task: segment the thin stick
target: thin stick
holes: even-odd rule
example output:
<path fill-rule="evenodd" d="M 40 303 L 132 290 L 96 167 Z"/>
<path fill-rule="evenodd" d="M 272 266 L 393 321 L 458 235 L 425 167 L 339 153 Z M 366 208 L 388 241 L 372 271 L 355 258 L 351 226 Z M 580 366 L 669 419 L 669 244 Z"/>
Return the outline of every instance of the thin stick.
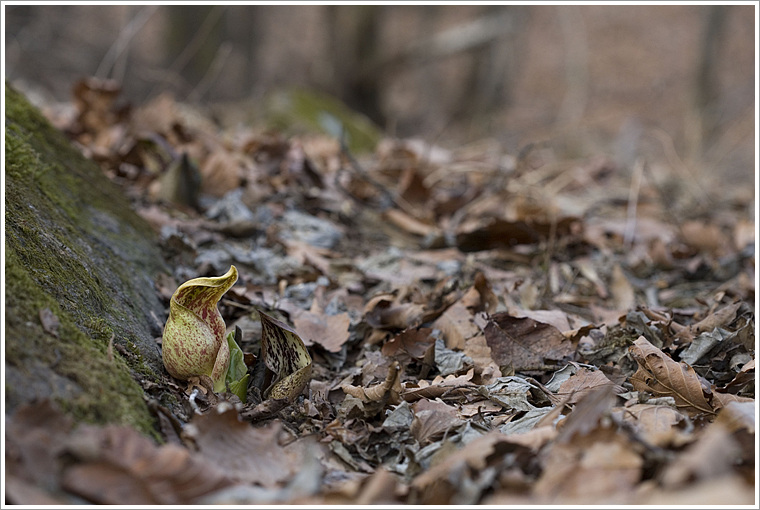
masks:
<path fill-rule="evenodd" d="M 624 246 L 629 250 L 634 240 L 636 226 L 637 206 L 642 178 L 644 170 L 644 163 L 642 159 L 638 159 L 633 169 L 632 181 L 629 190 L 627 209 L 627 218 L 624 233 Z"/>

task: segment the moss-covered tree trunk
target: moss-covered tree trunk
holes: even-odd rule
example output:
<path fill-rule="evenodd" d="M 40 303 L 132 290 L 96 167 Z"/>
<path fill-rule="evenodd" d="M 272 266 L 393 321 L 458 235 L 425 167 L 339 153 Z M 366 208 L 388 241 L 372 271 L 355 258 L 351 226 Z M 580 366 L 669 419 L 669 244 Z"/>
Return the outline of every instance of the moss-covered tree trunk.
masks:
<path fill-rule="evenodd" d="M 6 84 L 5 179 L 5 358 L 6 408 L 10 413 L 20 404 L 41 398 L 50 398 L 77 419 L 85 422 L 130 424 L 149 434 L 156 430 L 138 381 L 157 380 L 163 371 L 156 340 L 166 313 L 154 290 L 153 279 L 164 267 L 152 230 L 131 208 L 119 188 L 107 179 L 93 162 L 87 160 L 20 95 Z"/>

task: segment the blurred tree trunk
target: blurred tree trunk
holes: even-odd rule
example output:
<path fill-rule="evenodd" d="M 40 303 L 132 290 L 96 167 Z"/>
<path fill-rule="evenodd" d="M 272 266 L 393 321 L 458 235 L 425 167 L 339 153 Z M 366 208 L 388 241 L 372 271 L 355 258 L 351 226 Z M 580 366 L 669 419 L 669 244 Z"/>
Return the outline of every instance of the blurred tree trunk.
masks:
<path fill-rule="evenodd" d="M 386 123 L 381 104 L 381 85 L 382 77 L 379 72 L 360 72 L 361 69 L 366 69 L 368 64 L 378 60 L 381 27 L 383 22 L 384 7 L 376 5 L 342 6 L 331 5 L 326 8 L 327 25 L 330 36 L 330 58 L 334 69 L 333 80 L 330 87 L 334 93 L 350 107 L 363 113 L 381 126 Z"/>
<path fill-rule="evenodd" d="M 181 5 L 183 6 L 168 6 L 168 25 L 165 38 L 167 65 L 168 69 L 182 77 L 188 92 L 194 88 L 204 77 L 209 70 L 220 46 L 222 39 L 220 18 L 225 7 L 212 6 Z"/>
<path fill-rule="evenodd" d="M 490 20 L 497 20 L 498 27 L 491 38 L 473 51 L 472 70 L 464 87 L 458 115 L 465 116 L 480 116 L 501 108 L 509 103 L 514 81 L 516 65 L 515 42 L 521 18 L 525 15 L 522 7 L 495 5 L 482 6 L 481 19 L 485 24 Z"/>
<path fill-rule="evenodd" d="M 726 34 L 726 18 L 731 6 L 711 5 L 704 7 L 698 61 L 694 84 L 691 113 L 687 118 L 686 134 L 687 138 L 688 153 L 694 157 L 704 153 L 715 134 L 719 119 L 720 79 L 718 68 Z"/>
<path fill-rule="evenodd" d="M 220 79 L 215 85 L 215 90 L 221 97 L 252 97 L 259 96 L 264 92 L 265 84 L 261 79 L 262 68 L 263 64 L 262 53 L 267 38 L 266 25 L 271 18 L 269 10 L 270 6 L 235 6 L 226 6 L 221 22 L 225 39 L 234 48 L 231 63 L 225 67 L 224 79 Z"/>

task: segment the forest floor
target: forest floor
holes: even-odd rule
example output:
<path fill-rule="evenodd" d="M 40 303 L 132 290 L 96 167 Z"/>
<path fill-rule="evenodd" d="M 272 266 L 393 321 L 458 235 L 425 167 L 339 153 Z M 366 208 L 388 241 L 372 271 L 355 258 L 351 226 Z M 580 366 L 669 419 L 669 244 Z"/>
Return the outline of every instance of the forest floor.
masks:
<path fill-rule="evenodd" d="M 51 117 L 130 196 L 138 213 L 154 226 L 172 273 L 154 282 L 166 306 L 180 283 L 201 276 L 220 276 L 235 264 L 240 278 L 218 305 L 228 329 L 242 328 L 241 350 L 261 357 L 260 309 L 289 325 L 306 344 L 312 360 L 311 381 L 291 404 L 269 416 L 244 420 L 253 403 L 169 377 L 142 382 L 166 441 L 162 446 L 125 427 L 73 426 L 48 407 L 29 408 L 15 417 L 7 432 L 39 427 L 39 437 L 68 445 L 69 461 L 61 472 L 47 472 L 72 498 L 50 501 L 134 504 L 750 504 L 755 501 L 755 254 L 754 193 L 722 195 L 683 168 L 640 158 L 631 168 L 621 168 L 604 155 L 565 161 L 544 143 L 510 155 L 489 141 L 448 149 L 417 140 L 383 139 L 372 154 L 352 154 L 333 138 L 312 133 L 284 134 L 248 126 L 220 127 L 208 116 L 164 96 L 130 109 L 118 108 L 118 89 L 94 82 L 81 82 L 70 114 Z"/>

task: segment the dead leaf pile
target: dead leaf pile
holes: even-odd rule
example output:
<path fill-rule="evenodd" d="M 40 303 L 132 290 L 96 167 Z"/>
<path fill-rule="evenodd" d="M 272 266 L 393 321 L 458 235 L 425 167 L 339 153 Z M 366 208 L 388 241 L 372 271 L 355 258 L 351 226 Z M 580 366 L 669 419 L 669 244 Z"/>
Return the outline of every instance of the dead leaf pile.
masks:
<path fill-rule="evenodd" d="M 161 95 L 145 106 L 119 107 L 117 85 L 86 80 L 75 87 L 76 113 L 66 130 L 134 200 L 135 208 L 156 230 L 172 274 L 159 276 L 155 288 L 167 306 L 176 283 L 238 267 L 239 282 L 218 304 L 227 327 L 243 330 L 241 348 L 262 360 L 262 329 L 281 324 L 278 349 L 288 349 L 288 333 L 302 338 L 309 356 L 293 357 L 289 380 L 272 360 L 249 364 L 253 381 L 245 404 L 198 387 L 185 388 L 167 374 L 143 383 L 167 444 L 159 445 L 126 427 L 75 427 L 47 403 L 20 410 L 7 421 L 7 501 L 32 504 L 86 502 L 106 504 L 652 504 L 752 504 L 755 497 L 754 223 L 744 215 L 748 204 L 723 203 L 717 196 L 706 210 L 679 210 L 654 176 L 643 170 L 635 216 L 628 206 L 631 172 L 603 158 L 564 161 L 547 147 L 528 149 L 518 156 L 504 154 L 496 142 L 449 149 L 414 140 L 383 140 L 372 154 L 352 154 L 326 136 L 280 133 L 263 126 L 217 126 L 210 115 Z M 279 384 L 295 389 L 296 397 L 274 407 Z M 47 330 L 56 325 L 43 315 Z"/>

